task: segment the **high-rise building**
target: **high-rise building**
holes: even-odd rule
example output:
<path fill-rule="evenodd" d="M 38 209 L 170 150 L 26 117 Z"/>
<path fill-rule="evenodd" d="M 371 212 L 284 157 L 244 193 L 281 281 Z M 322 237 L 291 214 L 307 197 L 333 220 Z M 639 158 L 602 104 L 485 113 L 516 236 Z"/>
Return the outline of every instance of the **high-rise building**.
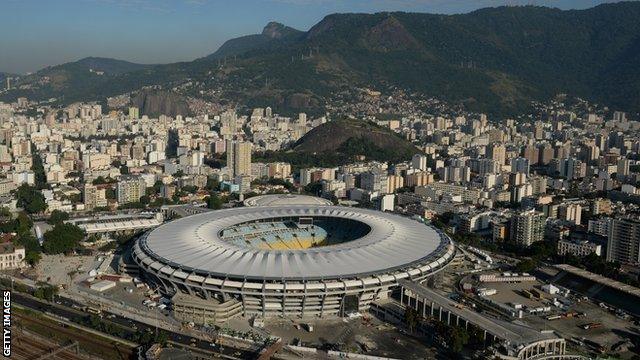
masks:
<path fill-rule="evenodd" d="M 592 215 L 595 215 L 604 214 L 608 215 L 612 213 L 612 204 L 611 200 L 607 199 L 599 198 L 594 200 L 592 206 L 591 211 L 592 209 Z"/>
<path fill-rule="evenodd" d="M 500 165 L 504 165 L 505 164 L 506 156 L 506 147 L 502 144 L 495 143 L 493 144 L 488 146 L 487 151 L 487 157 L 497 161 Z"/>
<path fill-rule="evenodd" d="M 427 172 L 415 172 L 406 175 L 405 180 L 405 186 L 410 187 L 419 186 L 423 186 L 434 182 L 434 174 Z"/>
<path fill-rule="evenodd" d="M 129 110 L 128 115 L 130 119 L 139 119 L 140 115 L 139 108 L 137 107 L 129 107 Z"/>
<path fill-rule="evenodd" d="M 560 175 L 565 177 L 569 180 L 577 179 L 585 177 L 586 173 L 586 164 L 579 160 L 570 156 L 569 158 L 563 159 L 559 162 L 559 169 Z"/>
<path fill-rule="evenodd" d="M 617 261 L 624 264 L 628 264 L 637 266 L 640 265 L 640 220 L 636 218 L 620 218 L 612 220 L 609 224 L 609 237 L 607 247 L 607 261 Z"/>
<path fill-rule="evenodd" d="M 582 207 L 580 204 L 564 204 L 559 207 L 558 212 L 559 218 L 571 222 L 575 223 L 577 225 L 581 225 L 581 221 Z"/>
<path fill-rule="evenodd" d="M 11 77 L 7 77 L 6 80 L 6 90 L 11 90 L 11 82 L 12 78 Z"/>
<path fill-rule="evenodd" d="M 378 171 L 369 171 L 361 174 L 360 180 L 360 184 L 362 189 L 374 192 L 387 192 L 387 175 Z"/>
<path fill-rule="evenodd" d="M 539 241 L 543 241 L 545 222 L 544 214 L 532 210 L 528 210 L 515 215 L 511 218 L 509 234 L 512 242 L 519 246 L 528 247 L 532 244 Z"/>
<path fill-rule="evenodd" d="M 530 163 L 529 159 L 522 157 L 519 157 L 511 159 L 511 172 L 515 174 L 519 173 L 523 173 L 527 175 L 529 175 L 530 167 Z"/>
<path fill-rule="evenodd" d="M 549 164 L 549 163 L 554 157 L 554 149 L 548 144 L 546 144 L 540 148 L 539 149 L 539 163 L 545 165 Z"/>
<path fill-rule="evenodd" d="M 539 148 L 533 145 L 531 145 L 526 147 L 525 148 L 523 152 L 523 157 L 527 159 L 528 159 L 530 164 L 537 164 L 539 160 Z"/>
<path fill-rule="evenodd" d="M 615 111 L 613 115 L 613 120 L 619 122 L 626 122 L 626 113 L 624 112 L 619 111 Z"/>
<path fill-rule="evenodd" d="M 387 187 L 386 192 L 389 193 L 393 193 L 399 188 L 403 187 L 404 185 L 404 178 L 400 175 L 388 175 L 387 178 Z"/>
<path fill-rule="evenodd" d="M 250 142 L 236 141 L 228 140 L 226 145 L 227 155 L 227 166 L 229 169 L 231 177 L 235 177 L 241 175 L 251 175 L 251 149 L 252 145 Z"/>
<path fill-rule="evenodd" d="M 630 175 L 629 174 L 630 164 L 630 160 L 625 158 L 618 160 L 617 167 L 617 175 L 619 178 Z"/>
<path fill-rule="evenodd" d="M 418 170 L 423 171 L 427 170 L 427 156 L 420 154 L 414 154 L 412 158 L 411 164 L 413 168 Z"/>
<path fill-rule="evenodd" d="M 117 200 L 119 205 L 121 205 L 140 201 L 141 196 L 145 195 L 146 187 L 145 182 L 143 178 L 139 176 L 124 176 L 118 181 L 117 188 Z"/>
<path fill-rule="evenodd" d="M 83 200 L 86 210 L 91 210 L 97 207 L 105 207 L 108 205 L 108 201 L 106 197 L 106 191 L 104 188 L 100 188 L 94 185 L 88 183 L 84 185 L 83 192 Z"/>

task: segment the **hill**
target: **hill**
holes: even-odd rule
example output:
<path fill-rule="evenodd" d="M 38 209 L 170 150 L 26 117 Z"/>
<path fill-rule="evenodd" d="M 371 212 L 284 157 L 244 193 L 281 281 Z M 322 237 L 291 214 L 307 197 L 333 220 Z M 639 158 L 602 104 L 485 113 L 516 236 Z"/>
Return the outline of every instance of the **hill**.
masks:
<path fill-rule="evenodd" d="M 546 99 L 558 93 L 568 93 L 608 104 L 614 107 L 631 111 L 640 111 L 640 22 L 636 21 L 640 13 L 640 2 L 623 2 L 601 5 L 591 9 L 566 11 L 535 6 L 489 8 L 462 15 L 440 15 L 411 13 L 343 14 L 330 15 L 314 26 L 298 41 L 267 51 L 248 50 L 238 65 L 237 76 L 254 78 L 270 76 L 274 80 L 270 85 L 286 91 L 306 92 L 321 98 L 337 86 L 354 84 L 382 88 L 393 85 L 425 93 L 452 101 L 465 103 L 470 109 L 491 112 L 516 112 L 533 99 Z"/>
<path fill-rule="evenodd" d="M 305 33 L 295 29 L 276 22 L 269 22 L 260 34 L 249 35 L 233 39 L 227 41 L 215 52 L 205 57 L 208 59 L 217 59 L 242 54 L 252 50 L 265 49 L 276 44 L 281 45 L 286 44 L 286 42 L 296 40 Z"/>
<path fill-rule="evenodd" d="M 86 63 L 77 62 L 43 70 L 30 79 L 19 80 L 35 84 L 32 90 L 9 92 L 0 98 L 14 100 L 18 96 L 44 98 L 64 96 L 65 101 L 95 99 L 137 89 L 146 85 L 161 85 L 169 87 L 195 80 L 199 87 L 189 90 L 194 94 L 216 88 L 226 99 L 251 106 L 271 105 L 278 108 L 322 112 L 326 102 L 338 90 L 359 86 L 383 90 L 389 87 L 398 87 L 466 105 L 468 109 L 504 115 L 520 112 L 531 100 L 545 100 L 559 93 L 566 93 L 608 105 L 613 108 L 633 112 L 640 111 L 640 20 L 640 2 L 622 2 L 600 5 L 591 9 L 565 11 L 537 6 L 488 8 L 466 14 L 448 15 L 397 12 L 370 14 L 331 14 L 304 33 L 277 23 L 269 23 L 260 34 L 230 40 L 208 57 L 185 63 L 136 67 L 119 66 L 101 76 L 88 72 Z M 41 86 L 43 76 L 48 78 L 46 85 Z"/>
<path fill-rule="evenodd" d="M 186 101 L 182 96 L 166 91 L 158 91 L 144 90 L 136 94 L 132 99 L 132 104 L 140 109 L 140 113 L 156 117 L 160 115 L 166 115 L 174 117 L 178 115 L 188 116 L 190 113 L 188 105 Z"/>
<path fill-rule="evenodd" d="M 350 119 L 341 119 L 328 122 L 313 129 L 297 141 L 290 151 L 270 152 L 257 156 L 261 160 L 289 161 L 295 168 L 317 166 L 337 166 L 352 162 L 354 159 L 362 157 L 366 160 L 371 160 L 396 162 L 407 161 L 416 153 L 422 153 L 413 144 L 387 129 L 366 121 Z"/>
<path fill-rule="evenodd" d="M 3 89 L 5 85 L 5 80 L 7 77 L 11 77 L 15 76 L 9 73 L 4 72 L 0 72 L 0 89 Z"/>
<path fill-rule="evenodd" d="M 419 151 L 411 143 L 385 128 L 380 127 L 370 122 L 350 119 L 342 119 L 325 123 L 313 129 L 296 142 L 293 147 L 293 151 L 317 153 L 336 152 L 346 156 L 368 155 L 376 160 L 389 161 L 410 157 Z"/>

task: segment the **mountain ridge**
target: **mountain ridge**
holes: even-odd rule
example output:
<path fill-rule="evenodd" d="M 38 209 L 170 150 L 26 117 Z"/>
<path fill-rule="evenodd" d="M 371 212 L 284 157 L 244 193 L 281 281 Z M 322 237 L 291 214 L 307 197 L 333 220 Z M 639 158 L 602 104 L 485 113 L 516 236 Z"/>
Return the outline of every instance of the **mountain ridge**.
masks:
<path fill-rule="evenodd" d="M 306 31 L 300 31 L 275 22 L 268 23 L 261 33 L 229 40 L 216 51 L 206 57 L 189 62 L 159 65 L 135 65 L 128 70 L 125 65 L 101 77 L 88 73 L 86 64 L 61 65 L 63 72 L 35 91 L 14 92 L 7 96 L 51 97 L 58 93 L 65 95 L 65 101 L 81 100 L 96 96 L 110 96 L 152 85 L 172 86 L 195 79 L 204 90 L 215 85 L 228 90 L 224 95 L 250 106 L 272 105 L 300 110 L 310 104 L 320 111 L 336 90 L 355 86 L 381 89 L 398 87 L 466 105 L 469 110 L 506 114 L 516 113 L 532 100 L 545 100 L 559 93 L 567 93 L 629 111 L 640 111 L 640 21 L 640 2 L 622 2 L 601 5 L 586 10 L 564 10 L 535 6 L 484 8 L 465 14 L 447 15 L 400 12 L 387 12 L 371 14 L 330 14 Z M 49 76 L 42 69 L 34 78 Z"/>
<path fill-rule="evenodd" d="M 282 41 L 292 40 L 305 33 L 303 32 L 275 21 L 271 21 L 265 26 L 260 34 L 251 34 L 228 40 L 215 51 L 211 54 L 206 56 L 205 59 L 219 59 L 228 56 L 240 55 L 245 52 L 268 47 Z"/>

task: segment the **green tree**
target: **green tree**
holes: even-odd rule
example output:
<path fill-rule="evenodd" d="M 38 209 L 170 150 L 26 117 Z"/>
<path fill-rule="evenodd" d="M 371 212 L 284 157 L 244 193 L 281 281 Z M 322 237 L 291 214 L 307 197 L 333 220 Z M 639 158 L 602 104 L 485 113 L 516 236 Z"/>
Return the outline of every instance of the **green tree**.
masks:
<path fill-rule="evenodd" d="M 79 243 L 85 235 L 84 231 L 75 225 L 66 223 L 62 223 L 55 226 L 44 234 L 43 248 L 45 253 L 50 254 L 58 254 L 70 252 L 77 247 Z"/>
<path fill-rule="evenodd" d="M 117 199 L 116 198 L 116 191 L 112 188 L 110 187 L 105 189 L 105 195 L 106 199 L 113 200 Z"/>
<path fill-rule="evenodd" d="M 19 236 L 23 236 L 29 234 L 30 234 L 31 230 L 33 226 L 33 222 L 29 216 L 24 212 L 20 212 L 16 218 L 13 223 L 13 229 Z"/>
<path fill-rule="evenodd" d="M 311 195 L 315 196 L 319 196 L 322 190 L 322 183 L 318 181 L 317 182 L 313 182 L 308 184 L 304 186 L 304 192 Z"/>
<path fill-rule="evenodd" d="M 46 208 L 45 198 L 39 190 L 27 184 L 22 184 L 18 189 L 16 194 L 17 200 L 17 206 L 23 208 L 28 214 L 32 214 L 39 213 L 43 212 Z"/>
<path fill-rule="evenodd" d="M 215 179 L 211 177 L 208 177 L 207 180 L 206 189 L 210 191 L 215 191 L 219 190 L 220 182 Z"/>
<path fill-rule="evenodd" d="M 404 319 L 407 326 L 411 332 L 414 332 L 419 322 L 419 318 L 420 316 L 415 309 L 411 308 L 412 307 L 407 306 L 406 311 L 405 309 Z"/>
<path fill-rule="evenodd" d="M 40 285 L 34 292 L 34 296 L 40 299 L 46 300 L 50 301 L 53 300 L 53 297 L 58 294 L 59 290 L 57 287 L 50 285 Z"/>
<path fill-rule="evenodd" d="M 210 209 L 215 209 L 213 210 L 221 209 L 223 203 L 217 193 L 212 192 L 208 198 L 207 199 L 207 207 Z"/>
<path fill-rule="evenodd" d="M 52 212 L 47 222 L 48 224 L 55 225 L 60 224 L 69 219 L 69 214 L 66 212 L 57 209 L 53 211 Z"/>
<path fill-rule="evenodd" d="M 536 260 L 532 259 L 526 259 L 521 261 L 516 265 L 515 270 L 518 272 L 531 272 L 538 266 L 538 262 Z"/>
<path fill-rule="evenodd" d="M 182 186 L 181 191 L 182 191 L 186 193 L 192 194 L 197 192 L 198 188 L 195 186 L 192 185 Z"/>
<path fill-rule="evenodd" d="M 41 257 L 41 249 L 40 245 L 38 241 L 32 233 L 28 233 L 18 236 L 14 242 L 14 244 L 22 246 L 25 248 L 25 260 L 29 265 L 34 266 L 40 261 Z"/>
<path fill-rule="evenodd" d="M 34 150 L 32 157 L 32 169 L 34 172 L 35 185 L 37 189 L 43 189 L 48 187 L 45 170 L 39 152 L 35 149 L 31 149 Z"/>
<path fill-rule="evenodd" d="M 461 327 L 455 326 L 450 328 L 449 332 L 450 346 L 450 350 L 455 353 L 461 353 L 465 346 L 469 341 L 469 335 L 467 331 Z"/>

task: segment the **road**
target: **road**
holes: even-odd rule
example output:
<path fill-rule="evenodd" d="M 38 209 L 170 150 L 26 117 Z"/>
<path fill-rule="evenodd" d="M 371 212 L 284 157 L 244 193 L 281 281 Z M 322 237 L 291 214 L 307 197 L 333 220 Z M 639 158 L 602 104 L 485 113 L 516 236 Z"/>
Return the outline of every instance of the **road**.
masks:
<path fill-rule="evenodd" d="M 63 297 L 56 297 L 54 304 L 36 299 L 20 293 L 12 292 L 12 301 L 23 306 L 33 310 L 62 317 L 76 323 L 88 315 L 83 311 L 84 305 L 70 299 Z M 230 359 L 248 359 L 257 358 L 258 354 L 254 353 L 227 347 L 221 349 L 218 345 L 212 346 L 211 342 L 195 338 L 176 332 L 165 330 L 158 328 L 158 331 L 165 331 L 168 335 L 168 339 L 172 342 L 183 345 L 187 348 L 194 347 L 198 349 L 218 354 L 223 357 Z M 147 324 L 130 319 L 108 312 L 102 312 L 102 322 L 115 324 L 124 329 L 127 334 L 133 334 L 137 331 L 142 331 L 155 332 L 156 328 Z"/>

